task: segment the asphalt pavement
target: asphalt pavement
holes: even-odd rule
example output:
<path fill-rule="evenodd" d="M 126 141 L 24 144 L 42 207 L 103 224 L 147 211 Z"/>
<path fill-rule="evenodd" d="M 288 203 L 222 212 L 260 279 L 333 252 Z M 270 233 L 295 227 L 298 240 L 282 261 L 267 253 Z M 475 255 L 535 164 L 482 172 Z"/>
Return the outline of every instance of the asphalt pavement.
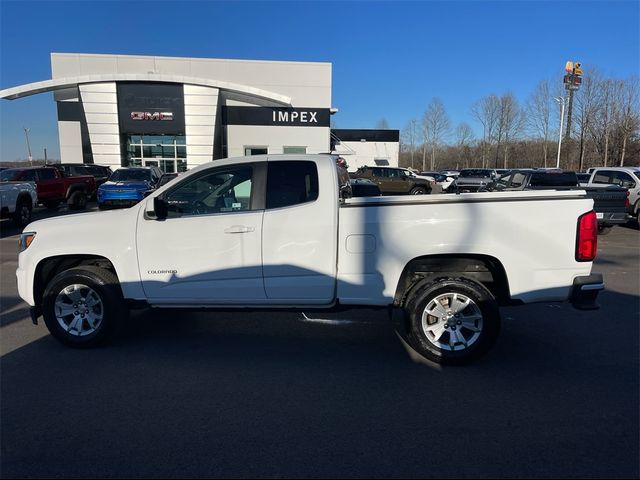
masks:
<path fill-rule="evenodd" d="M 528 477 L 638 478 L 640 474 L 639 384 L 640 232 L 634 227 L 616 227 L 609 235 L 599 238 L 599 255 L 593 270 L 604 273 L 607 289 L 600 297 L 600 311 L 579 312 L 567 304 L 541 304 L 502 309 L 503 329 L 494 350 L 472 366 L 440 368 L 414 360 L 403 346 L 383 312 L 362 310 L 330 317 L 320 314 L 199 312 L 145 310 L 133 313 L 111 345 L 93 350 L 73 350 L 56 343 L 42 323 L 34 327 L 16 289 L 17 231 L 3 220 L 0 244 L 0 370 L 1 478 L 18 477 Z"/>

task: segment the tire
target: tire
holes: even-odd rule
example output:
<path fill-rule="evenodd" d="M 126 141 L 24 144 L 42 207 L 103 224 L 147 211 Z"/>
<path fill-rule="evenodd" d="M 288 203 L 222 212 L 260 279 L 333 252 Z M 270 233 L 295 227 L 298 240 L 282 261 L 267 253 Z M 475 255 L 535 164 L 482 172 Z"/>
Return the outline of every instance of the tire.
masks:
<path fill-rule="evenodd" d="M 606 236 L 607 235 L 610 233 L 613 227 L 611 226 L 598 226 L 598 235 Z"/>
<path fill-rule="evenodd" d="M 427 193 L 425 188 L 423 187 L 414 187 L 410 192 L 411 195 L 420 195 L 425 194 Z"/>
<path fill-rule="evenodd" d="M 500 329 L 500 316 L 497 302 L 491 293 L 482 285 L 472 280 L 464 278 L 443 278 L 421 281 L 412 290 L 406 302 L 408 340 L 412 347 L 419 353 L 431 361 L 446 365 L 456 365 L 468 363 L 480 357 L 494 345 Z M 456 313 L 456 304 L 460 310 Z"/>
<path fill-rule="evenodd" d="M 30 199 L 22 198 L 17 201 L 15 212 L 13 214 L 13 221 L 16 226 L 20 228 L 24 227 L 31 222 L 32 210 L 32 204 Z"/>
<path fill-rule="evenodd" d="M 67 203 L 70 210 L 81 210 L 85 208 L 87 203 L 87 197 L 85 192 L 81 190 L 77 190 L 72 193 L 68 199 Z"/>
<path fill-rule="evenodd" d="M 113 337 L 118 323 L 126 319 L 128 313 L 122 294 L 117 276 L 111 272 L 102 268 L 91 266 L 82 266 L 64 271 L 55 276 L 47 286 L 45 290 L 42 305 L 43 318 L 48 329 L 52 336 L 65 345 L 75 348 L 90 348 L 105 343 Z"/>
<path fill-rule="evenodd" d="M 48 209 L 52 210 L 57 208 L 60 202 L 58 201 L 45 201 L 47 202 L 43 202 L 44 206 Z"/>

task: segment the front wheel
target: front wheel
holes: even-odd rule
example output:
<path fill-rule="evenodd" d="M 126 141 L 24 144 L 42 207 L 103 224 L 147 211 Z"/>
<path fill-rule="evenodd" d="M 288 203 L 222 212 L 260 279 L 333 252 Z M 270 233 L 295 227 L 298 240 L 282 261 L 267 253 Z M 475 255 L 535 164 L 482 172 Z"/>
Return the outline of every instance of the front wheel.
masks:
<path fill-rule="evenodd" d="M 426 194 L 426 189 L 423 187 L 414 187 L 410 192 L 411 195 L 421 195 Z"/>
<path fill-rule="evenodd" d="M 105 269 L 93 266 L 82 266 L 64 271 L 55 276 L 44 292 L 42 307 L 45 324 L 52 335 L 63 344 L 76 348 L 94 347 L 108 340 L 113 336 L 118 322 L 126 317 L 127 312 L 118 279 L 115 274 Z"/>
<path fill-rule="evenodd" d="M 85 208 L 87 203 L 87 197 L 85 192 L 79 190 L 72 193 L 69 198 L 67 203 L 70 210 L 81 210 Z"/>
<path fill-rule="evenodd" d="M 496 300 L 484 286 L 468 278 L 442 278 L 430 281 L 426 280 L 415 286 L 406 303 L 409 327 L 409 342 L 416 351 L 431 361 L 443 364 L 460 364 L 467 363 L 478 358 L 492 347 L 496 340 L 500 329 L 500 316 Z"/>
<path fill-rule="evenodd" d="M 32 210 L 32 205 L 30 200 L 22 199 L 17 202 L 16 209 L 13 215 L 13 219 L 14 223 L 17 227 L 22 228 L 29 224 L 31 220 Z"/>

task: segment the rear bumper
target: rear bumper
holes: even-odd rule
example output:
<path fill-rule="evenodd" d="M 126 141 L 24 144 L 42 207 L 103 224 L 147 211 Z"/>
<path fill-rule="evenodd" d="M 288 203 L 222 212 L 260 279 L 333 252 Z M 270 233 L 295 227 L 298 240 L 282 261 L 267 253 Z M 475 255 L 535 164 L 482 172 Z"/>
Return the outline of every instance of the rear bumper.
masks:
<path fill-rule="evenodd" d="M 603 226 L 623 224 L 628 222 L 631 218 L 626 212 L 618 213 L 608 213 L 596 212 L 598 225 Z"/>
<path fill-rule="evenodd" d="M 605 286 L 602 274 L 595 273 L 588 276 L 581 276 L 574 279 L 573 285 L 570 296 L 570 301 L 575 308 L 582 310 L 594 310 L 600 308 L 596 301 L 598 295 L 605 287 Z"/>

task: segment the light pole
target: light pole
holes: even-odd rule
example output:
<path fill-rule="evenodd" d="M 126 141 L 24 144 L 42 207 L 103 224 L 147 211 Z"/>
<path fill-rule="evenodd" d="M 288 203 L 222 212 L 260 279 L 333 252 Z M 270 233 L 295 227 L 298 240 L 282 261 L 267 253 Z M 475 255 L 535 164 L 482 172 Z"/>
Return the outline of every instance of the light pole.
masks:
<path fill-rule="evenodd" d="M 558 146 L 557 159 L 556 168 L 560 168 L 560 158 L 562 138 L 563 123 L 564 117 L 565 101 L 565 97 L 554 97 L 554 99 L 561 107 L 560 120 L 559 137 Z"/>
<path fill-rule="evenodd" d="M 28 159 L 31 166 L 32 164 L 32 156 L 30 146 L 28 133 L 30 130 L 29 128 L 23 127 L 23 128 L 25 132 L 26 142 L 28 150 Z"/>

